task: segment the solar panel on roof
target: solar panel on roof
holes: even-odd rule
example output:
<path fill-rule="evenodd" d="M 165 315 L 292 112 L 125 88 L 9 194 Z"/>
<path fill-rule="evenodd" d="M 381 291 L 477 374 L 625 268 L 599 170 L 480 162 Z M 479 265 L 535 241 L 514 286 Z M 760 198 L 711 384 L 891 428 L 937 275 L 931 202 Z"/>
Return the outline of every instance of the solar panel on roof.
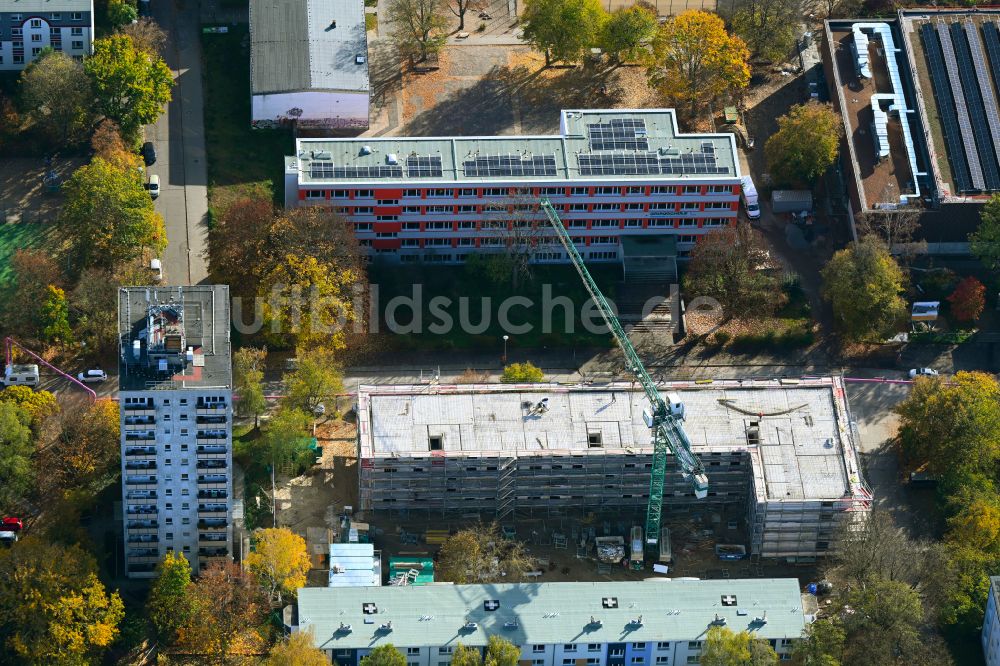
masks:
<path fill-rule="evenodd" d="M 956 189 L 960 192 L 966 192 L 972 189 L 969 169 L 964 150 L 956 112 L 939 40 L 931 24 L 926 23 L 921 26 L 925 55 L 930 71 L 933 93 L 937 101 L 940 119 Z"/>
<path fill-rule="evenodd" d="M 973 187 L 980 190 L 984 188 L 985 184 L 974 137 L 965 94 L 958 71 L 958 66 L 950 34 L 946 22 L 937 22 L 936 27 L 944 63 L 946 67 L 948 81 L 951 88 L 958 124 L 964 148 Z"/>
<path fill-rule="evenodd" d="M 478 156 L 463 162 L 464 177 L 530 176 L 556 176 L 557 172 L 555 156 L 550 154 L 525 157 L 518 155 L 496 155 Z"/>
<path fill-rule="evenodd" d="M 315 161 L 310 164 L 310 176 L 315 179 L 326 178 L 332 178 L 334 165 L 333 162 L 321 161 Z"/>
<path fill-rule="evenodd" d="M 615 118 L 606 123 L 588 124 L 591 151 L 609 150 L 631 150 L 648 151 L 647 133 L 644 120 L 629 118 Z"/>
<path fill-rule="evenodd" d="M 986 188 L 992 190 L 1000 189 L 1000 173 L 998 173 L 996 160 L 993 156 L 993 149 L 984 106 L 984 99 L 981 94 L 966 33 L 960 23 L 951 23 L 950 28 L 953 50 L 961 83 L 966 95 L 966 103 L 970 121 L 970 125 L 977 149 L 977 153 Z M 992 90 L 987 90 L 990 95 L 992 100 Z M 976 38 L 974 30 L 971 37 Z"/>
<path fill-rule="evenodd" d="M 590 154 L 577 154 L 580 175 L 586 176 L 593 175 L 635 175 L 656 174 L 660 173 L 659 164 L 656 153 L 648 152 L 644 153 Z"/>
<path fill-rule="evenodd" d="M 403 174 L 402 167 L 397 165 L 393 166 L 337 166 L 331 161 L 312 161 L 310 165 L 310 177 L 314 179 L 360 179 L 383 178 L 402 178 Z"/>
<path fill-rule="evenodd" d="M 420 156 L 412 155 L 407 157 L 406 164 L 407 175 L 410 177 L 432 177 L 439 178 L 443 176 L 442 160 L 440 156 Z"/>

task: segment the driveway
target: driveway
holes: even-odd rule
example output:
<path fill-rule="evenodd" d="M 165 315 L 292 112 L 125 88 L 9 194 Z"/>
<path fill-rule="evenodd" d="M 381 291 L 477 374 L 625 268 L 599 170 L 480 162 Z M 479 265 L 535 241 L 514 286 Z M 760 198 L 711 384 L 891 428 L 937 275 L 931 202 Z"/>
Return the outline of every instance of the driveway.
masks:
<path fill-rule="evenodd" d="M 206 252 L 207 224 L 207 176 L 206 172 L 198 4 L 190 2 L 163 0 L 153 3 L 153 16 L 167 33 L 167 45 L 163 55 L 175 78 L 172 100 L 157 123 L 146 128 L 146 137 L 156 145 L 158 160 L 148 171 L 160 176 L 161 192 L 155 207 L 165 218 L 168 246 L 163 255 L 164 281 L 169 284 L 197 284 L 205 281 L 208 275 Z"/>

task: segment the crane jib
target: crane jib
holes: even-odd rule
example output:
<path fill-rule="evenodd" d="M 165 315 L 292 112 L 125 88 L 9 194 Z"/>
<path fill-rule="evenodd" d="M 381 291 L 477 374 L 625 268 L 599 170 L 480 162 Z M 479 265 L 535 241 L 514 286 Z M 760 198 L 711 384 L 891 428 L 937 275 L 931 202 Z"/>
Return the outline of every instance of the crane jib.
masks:
<path fill-rule="evenodd" d="M 646 535 L 647 544 L 654 545 L 658 543 L 668 451 L 674 455 L 684 477 L 690 481 L 694 487 L 696 497 L 703 498 L 707 496 L 708 480 L 702 463 L 692 451 L 690 442 L 678 420 L 671 412 L 655 383 L 648 373 L 611 307 L 589 273 L 580 254 L 550 201 L 546 198 L 540 198 L 540 205 L 552 227 L 627 360 L 627 365 L 642 387 L 650 403 L 652 415 L 651 430 L 654 450 L 650 481 L 650 496 L 647 508 Z"/>

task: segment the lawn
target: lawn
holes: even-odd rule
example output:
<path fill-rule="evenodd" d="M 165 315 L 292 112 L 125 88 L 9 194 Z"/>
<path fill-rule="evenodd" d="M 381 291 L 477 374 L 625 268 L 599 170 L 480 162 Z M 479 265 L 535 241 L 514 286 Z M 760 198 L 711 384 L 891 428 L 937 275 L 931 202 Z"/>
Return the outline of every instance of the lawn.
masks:
<path fill-rule="evenodd" d="M 467 267 L 432 265 L 405 266 L 374 263 L 369 270 L 369 279 L 378 289 L 379 330 L 389 334 L 391 344 L 400 350 L 495 349 L 502 335 L 509 334 L 520 348 L 565 347 L 610 347 L 614 342 L 609 334 L 589 331 L 582 325 L 581 312 L 589 297 L 579 276 L 571 266 L 537 266 L 532 269 L 532 277 L 514 289 L 508 280 L 495 282 Z M 590 271 L 604 294 L 612 301 L 621 276 L 621 266 L 591 266 Z M 420 314 L 416 321 L 408 304 L 398 301 L 395 308 L 393 300 L 400 297 L 418 301 Z M 566 307 L 557 303 L 564 296 L 572 304 L 569 323 Z M 503 326 L 498 319 L 502 309 L 512 327 Z M 517 303 L 504 300 L 515 296 L 528 300 Z M 594 309 L 592 320 L 604 326 Z M 395 330 L 389 325 L 389 316 L 399 326 Z M 401 331 L 399 327 L 413 327 L 415 332 Z M 452 325 L 442 326 L 450 318 Z M 520 326 L 531 329 L 522 332 Z"/>
<path fill-rule="evenodd" d="M 279 205 L 283 200 L 283 159 L 294 152 L 294 140 L 289 130 L 255 130 L 251 128 L 250 66 L 248 26 L 229 26 L 229 34 L 202 34 L 204 65 L 203 69 L 205 98 L 205 125 L 210 208 L 216 213 L 235 198 L 249 194 L 262 193 L 271 196 Z"/>
<path fill-rule="evenodd" d="M 42 248 L 51 249 L 55 238 L 55 226 L 47 223 L 22 222 L 20 223 L 0 224 L 0 291 L 6 288 L 13 276 L 10 261 L 17 249 L 35 249 Z"/>

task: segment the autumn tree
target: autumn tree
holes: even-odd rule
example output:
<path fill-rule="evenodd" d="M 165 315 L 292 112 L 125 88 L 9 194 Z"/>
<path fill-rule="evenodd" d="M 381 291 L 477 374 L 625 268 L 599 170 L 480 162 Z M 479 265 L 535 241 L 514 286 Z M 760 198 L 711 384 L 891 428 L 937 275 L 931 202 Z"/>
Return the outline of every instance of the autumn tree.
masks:
<path fill-rule="evenodd" d="M 237 406 L 238 411 L 243 417 L 254 416 L 255 427 L 259 427 L 259 418 L 266 408 L 266 403 L 263 386 L 264 371 L 267 352 L 267 348 L 243 347 L 233 354 L 234 387 L 239 396 Z"/>
<path fill-rule="evenodd" d="M 0 638 L 6 647 L 11 663 L 40 664 L 77 664 L 98 662 L 103 651 L 109 647 L 118 635 L 118 626 L 124 615 L 123 603 L 117 593 L 108 594 L 97 575 L 97 565 L 92 556 L 75 545 L 67 547 L 43 541 L 28 535 L 9 549 L 0 549 Z"/>
<path fill-rule="evenodd" d="M 454 648 L 451 659 L 451 666 L 482 666 L 483 661 L 480 649 L 473 647 L 463 645 L 459 642 Z"/>
<path fill-rule="evenodd" d="M 900 420 L 898 439 L 901 455 L 910 468 L 925 466 L 930 473 L 940 476 L 946 486 L 956 488 L 968 485 L 970 478 L 985 475 L 993 477 L 1000 458 L 1000 412 L 996 408 L 1000 395 L 1000 385 L 993 376 L 978 372 L 958 372 L 947 382 L 934 378 L 922 378 L 915 381 L 909 396 L 894 409 Z"/>
<path fill-rule="evenodd" d="M 819 179 L 837 158 L 843 131 L 841 120 L 830 105 L 813 101 L 806 104 L 793 106 L 789 112 L 778 119 L 779 130 L 769 138 L 765 146 L 765 153 L 770 174 L 777 183 L 810 185 Z"/>
<path fill-rule="evenodd" d="M 646 54 L 648 45 L 657 33 L 659 25 L 655 12 L 645 6 L 635 5 L 630 7 L 622 7 L 611 13 L 601 27 L 599 43 L 603 51 L 611 56 L 616 63 L 636 61 Z"/>
<path fill-rule="evenodd" d="M 21 103 L 37 125 L 53 143 L 61 145 L 78 141 L 90 126 L 93 116 L 92 105 L 93 93 L 89 80 L 84 74 L 83 65 L 62 52 L 51 51 L 30 63 L 21 74 L 20 81 Z"/>
<path fill-rule="evenodd" d="M 544 382 L 544 375 L 543 371 L 528 361 L 523 363 L 513 363 L 504 367 L 501 377 L 501 382 L 516 383 L 539 383 Z"/>
<path fill-rule="evenodd" d="M 298 352 L 296 369 L 285 377 L 288 393 L 287 401 L 291 405 L 311 413 L 323 402 L 333 399 L 344 390 L 341 374 L 331 351 L 320 348 L 312 350 L 302 350 Z"/>
<path fill-rule="evenodd" d="M 907 277 L 885 248 L 876 242 L 867 240 L 837 252 L 822 270 L 823 286 L 823 297 L 831 303 L 837 327 L 848 338 L 854 340 L 876 339 L 891 334 L 906 314 L 906 301 L 902 298 Z"/>
<path fill-rule="evenodd" d="M 41 337 L 45 342 L 52 343 L 66 344 L 73 341 L 73 336 L 69 321 L 69 306 L 64 289 L 49 284 L 39 315 L 41 328 Z"/>
<path fill-rule="evenodd" d="M 152 201 L 144 188 L 141 174 L 135 170 L 123 168 L 96 156 L 90 164 L 79 168 L 63 186 L 66 198 L 58 219 L 59 226 L 71 245 L 75 264 L 80 270 L 92 266 L 109 269 L 141 256 L 144 250 L 149 249 L 159 252 L 167 245 L 163 218 L 154 210 Z"/>
<path fill-rule="evenodd" d="M 269 606 L 255 580 L 232 562 L 214 562 L 202 571 L 197 581 L 190 588 L 191 613 L 178 631 L 178 648 L 197 655 L 203 655 L 216 662 L 223 663 L 229 655 L 259 652 L 264 648 L 264 624 Z"/>
<path fill-rule="evenodd" d="M 968 276 L 959 282 L 952 294 L 947 298 L 951 313 L 958 321 L 967 322 L 975 321 L 982 313 L 985 307 L 985 296 L 986 288 L 979 280 L 972 276 Z"/>
<path fill-rule="evenodd" d="M 1000 193 L 994 193 L 983 207 L 980 213 L 980 224 L 976 231 L 970 234 L 968 238 L 971 252 L 989 269 L 996 270 L 1000 265 Z"/>
<path fill-rule="evenodd" d="M 486 648 L 484 662 L 485 666 L 517 666 L 520 662 L 521 651 L 519 647 L 510 641 L 502 637 L 495 635 L 490 635 L 488 641 Z"/>
<path fill-rule="evenodd" d="M 84 62 L 84 69 L 92 82 L 99 110 L 105 115 L 118 123 L 123 134 L 130 143 L 138 141 L 142 125 L 153 123 L 162 114 L 165 104 L 170 101 L 173 82 L 170 70 L 161 58 L 151 55 L 137 46 L 128 35 L 117 33 L 94 41 L 93 52 Z"/>
<path fill-rule="evenodd" d="M 921 213 L 920 209 L 913 207 L 904 207 L 894 210 L 874 210 L 866 211 L 858 216 L 857 230 L 863 236 L 872 235 L 883 243 L 889 248 L 912 243 L 915 235 L 919 229 Z"/>
<path fill-rule="evenodd" d="M 136 48 L 143 51 L 152 56 L 159 56 L 166 43 L 166 34 L 156 21 L 148 17 L 140 17 L 135 21 L 120 28 L 119 32 L 131 38 Z"/>
<path fill-rule="evenodd" d="M 43 456 L 48 472 L 46 481 L 68 496 L 83 497 L 94 496 L 106 487 L 119 473 L 120 449 L 120 422 L 117 402 L 109 399 L 101 399 L 84 407 L 68 408 L 62 415 L 62 425 L 58 445 L 46 450 Z"/>
<path fill-rule="evenodd" d="M 156 629 L 160 639 L 169 645 L 177 639 L 178 631 L 188 622 L 191 611 L 191 567 L 184 554 L 179 552 L 168 551 L 158 566 L 158 574 L 151 587 L 146 607 L 149 617 Z"/>
<path fill-rule="evenodd" d="M 724 17 L 730 22 L 735 34 L 739 35 L 747 44 L 752 58 L 782 62 L 787 58 L 795 44 L 797 23 L 801 20 L 801 3 L 797 0 L 741 0 L 740 3 L 732 5 L 734 9 L 729 16 Z"/>
<path fill-rule="evenodd" d="M 714 231 L 701 237 L 692 251 L 688 269 L 684 277 L 684 288 L 691 296 L 712 297 L 724 307 L 726 316 L 736 318 L 747 317 L 756 318 L 770 315 L 788 299 L 782 291 L 778 276 L 769 270 L 770 256 L 767 245 L 760 233 L 748 224 L 742 223 L 737 226 Z"/>
<path fill-rule="evenodd" d="M 797 666 L 841 666 L 846 638 L 846 633 L 838 621 L 828 618 L 823 618 L 813 622 L 806 628 L 804 637 L 796 641 L 793 651 L 793 663 Z"/>
<path fill-rule="evenodd" d="M 845 617 L 845 627 L 851 636 L 845 647 L 845 664 L 864 663 L 874 666 L 914 662 L 901 656 L 920 652 L 920 626 L 923 622 L 924 612 L 919 593 L 906 583 L 898 581 L 878 580 L 861 587 L 854 588 L 848 596 L 848 602 L 854 612 Z"/>
<path fill-rule="evenodd" d="M 2 306 L 5 328 L 9 331 L 18 331 L 19 337 L 36 340 L 42 338 L 42 307 L 48 295 L 49 286 L 61 286 L 63 281 L 60 269 L 53 258 L 48 254 L 40 250 L 18 249 L 10 259 L 10 266 L 13 277 L 13 288 L 9 289 Z"/>
<path fill-rule="evenodd" d="M 149 269 L 136 260 L 111 269 L 103 268 L 90 268 L 83 271 L 72 294 L 70 301 L 71 312 L 75 321 L 74 332 L 76 339 L 86 343 L 86 351 L 96 359 L 105 358 L 107 354 L 116 352 L 119 346 L 117 308 L 119 287 L 148 285 L 149 281 Z"/>
<path fill-rule="evenodd" d="M 137 7 L 132 3 L 127 0 L 109 0 L 107 4 L 107 15 L 108 21 L 113 28 L 120 28 L 126 26 L 138 19 L 138 14 Z"/>
<path fill-rule="evenodd" d="M 314 646 L 314 633 L 312 627 L 291 634 L 272 647 L 268 656 L 264 661 L 263 666 L 326 666 L 330 665 L 330 660 L 323 651 Z"/>
<path fill-rule="evenodd" d="M 311 564 L 305 541 L 302 537 L 285 528 L 260 529 L 254 535 L 253 550 L 245 557 L 245 568 L 254 575 L 265 590 L 269 599 L 275 604 L 280 605 L 284 594 L 295 595 L 298 589 L 304 587 Z"/>
<path fill-rule="evenodd" d="M 497 523 L 480 525 L 464 529 L 451 536 L 442 544 L 436 569 L 439 579 L 457 584 L 478 584 L 508 582 L 519 582 L 525 579 L 525 573 L 532 569 L 534 563 L 521 542 L 503 538 Z"/>
<path fill-rule="evenodd" d="M 544 53 L 546 67 L 554 61 L 573 62 L 579 60 L 587 50 L 597 44 L 607 15 L 599 0 L 525 0 L 521 21 L 524 38 L 528 43 Z"/>
<path fill-rule="evenodd" d="M 447 37 L 448 22 L 444 12 L 446 11 L 444 0 L 389 0 L 385 10 L 385 17 L 391 28 L 391 32 L 396 45 L 402 52 L 412 56 L 418 56 L 419 63 L 425 61 L 430 54 L 437 53 L 445 44 Z"/>
<path fill-rule="evenodd" d="M 406 666 L 406 657 L 391 644 L 384 644 L 375 648 L 367 655 L 361 659 L 360 666 Z"/>
<path fill-rule="evenodd" d="M 208 236 L 211 278 L 218 283 L 229 284 L 233 297 L 256 296 L 261 268 L 268 261 L 265 257 L 271 229 L 274 223 L 274 205 L 269 198 L 239 198 L 224 208 Z"/>
<path fill-rule="evenodd" d="M 657 89 L 667 105 L 685 109 L 688 115 L 693 117 L 707 104 L 725 93 L 742 90 L 749 84 L 750 72 L 748 63 L 749 51 L 742 39 L 727 33 L 723 21 L 717 15 L 697 10 L 689 10 L 667 20 L 653 39 L 648 71 L 649 83 Z"/>
<path fill-rule="evenodd" d="M 109 118 L 105 118 L 99 122 L 91 137 L 91 147 L 95 155 L 110 162 L 118 161 L 121 155 L 130 152 L 123 140 L 117 123 Z"/>
<path fill-rule="evenodd" d="M 0 390 L 0 402 L 10 403 L 18 407 L 28 416 L 30 428 L 36 435 L 40 433 L 47 420 L 59 413 L 59 406 L 53 394 L 46 390 L 36 390 L 26 386 L 9 386 Z"/>
<path fill-rule="evenodd" d="M 0 402 L 0 510 L 9 511 L 15 508 L 31 487 L 36 473 L 31 461 L 34 450 L 31 428 L 31 415 L 14 402 Z"/>
<path fill-rule="evenodd" d="M 765 666 L 776 665 L 778 661 L 776 654 L 767 642 L 756 639 L 745 631 L 737 633 L 723 626 L 711 626 L 705 635 L 699 663 L 703 666 L 741 666 L 752 663 L 756 666 Z M 766 646 L 766 650 L 760 645 L 761 641 Z M 752 661 L 752 651 L 755 657 Z"/>

